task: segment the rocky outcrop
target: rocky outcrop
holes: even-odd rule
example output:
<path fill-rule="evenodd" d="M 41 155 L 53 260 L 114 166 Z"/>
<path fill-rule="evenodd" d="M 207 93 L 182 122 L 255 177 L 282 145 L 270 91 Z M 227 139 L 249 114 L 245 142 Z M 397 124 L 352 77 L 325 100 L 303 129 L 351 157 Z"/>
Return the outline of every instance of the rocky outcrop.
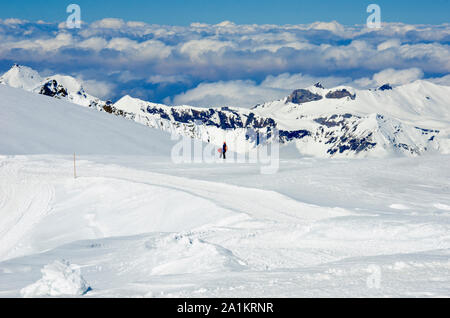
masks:
<path fill-rule="evenodd" d="M 39 94 L 47 96 L 56 98 L 60 98 L 67 97 L 68 93 L 66 89 L 55 80 L 51 80 L 45 83 L 44 83 L 40 89 Z"/>
<path fill-rule="evenodd" d="M 347 89 L 340 89 L 342 90 L 331 91 L 327 93 L 325 97 L 328 99 L 339 99 L 347 97 L 351 98 L 353 101 L 356 97 L 356 95 L 352 95 Z"/>
<path fill-rule="evenodd" d="M 387 90 L 391 90 L 393 89 L 392 86 L 389 85 L 389 84 L 386 84 L 382 85 L 382 86 L 378 88 L 378 90 L 383 91 Z"/>
<path fill-rule="evenodd" d="M 314 83 L 314 87 L 322 89 L 324 89 L 323 85 L 319 82 L 318 81 L 315 85 Z"/>
<path fill-rule="evenodd" d="M 304 103 L 321 100 L 323 98 L 321 95 L 313 93 L 311 91 L 304 89 L 298 89 L 291 93 L 288 97 L 286 103 L 302 104 Z"/>

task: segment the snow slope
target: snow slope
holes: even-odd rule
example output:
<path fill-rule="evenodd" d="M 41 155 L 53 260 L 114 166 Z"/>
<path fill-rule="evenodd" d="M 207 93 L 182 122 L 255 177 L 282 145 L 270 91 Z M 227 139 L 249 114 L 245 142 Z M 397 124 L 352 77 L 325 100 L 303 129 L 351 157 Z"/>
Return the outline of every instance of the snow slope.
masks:
<path fill-rule="evenodd" d="M 79 266 L 83 278 L 92 289 L 81 297 L 197 297 L 201 296 L 232 297 L 404 296 L 448 296 L 450 283 L 450 196 L 448 191 L 449 157 L 410 158 L 361 161 L 334 161 L 300 160 L 286 161 L 277 176 L 262 176 L 256 167 L 245 165 L 176 165 L 149 158 L 87 157 L 79 164 L 80 177 L 74 181 L 70 175 L 71 159 L 53 156 L 13 157 L 0 158 L 1 228 L 0 296 L 20 296 L 23 289 L 33 284 L 43 285 L 41 270 L 56 261 L 66 260 Z M 29 184 L 21 195 L 20 189 Z"/>
<path fill-rule="evenodd" d="M 299 103 L 288 102 L 286 98 L 279 101 L 271 102 L 259 105 L 254 108 L 257 113 L 264 116 L 276 116 L 281 119 L 284 126 L 295 125 L 296 116 L 321 116 L 350 113 L 355 115 L 366 116 L 373 114 L 381 114 L 399 119 L 407 124 L 416 125 L 434 126 L 435 129 L 449 128 L 450 114 L 449 100 L 450 96 L 450 86 L 442 86 L 423 80 L 418 80 L 412 83 L 399 86 L 395 86 L 390 89 L 359 90 L 346 86 L 327 88 L 312 86 L 304 89 L 320 96 L 321 100 Z M 330 92 L 342 91 L 347 89 L 354 98 L 345 97 L 339 98 L 327 98 L 326 95 Z"/>
<path fill-rule="evenodd" d="M 395 87 L 391 87 L 387 84 L 380 89 L 370 90 L 357 90 L 353 88 L 343 86 L 327 89 L 318 84 L 302 90 L 303 100 L 292 102 L 292 95 L 285 99 L 256 106 L 253 111 L 260 116 L 276 118 L 280 129 L 286 130 L 301 129 L 311 132 L 306 137 L 296 141 L 299 151 L 305 154 L 319 157 L 325 152 L 332 155 L 346 155 L 347 150 L 354 150 L 353 155 L 385 157 L 391 155 L 417 155 L 431 152 L 450 153 L 450 87 L 437 85 L 426 81 L 419 80 L 413 83 Z M 349 92 L 338 98 L 332 98 L 328 95 L 334 92 Z M 313 94 L 317 100 L 307 100 L 308 94 Z"/>
<path fill-rule="evenodd" d="M 81 154 L 114 154 L 149 155 L 170 156 L 170 152 L 174 143 L 166 133 L 138 125 L 132 122 L 87 108 L 82 108 L 67 101 L 55 99 L 14 88 L 0 85 L 0 108 L 1 112 L 0 121 L 0 154 L 47 154 L 51 153 L 66 154 L 74 153 Z"/>

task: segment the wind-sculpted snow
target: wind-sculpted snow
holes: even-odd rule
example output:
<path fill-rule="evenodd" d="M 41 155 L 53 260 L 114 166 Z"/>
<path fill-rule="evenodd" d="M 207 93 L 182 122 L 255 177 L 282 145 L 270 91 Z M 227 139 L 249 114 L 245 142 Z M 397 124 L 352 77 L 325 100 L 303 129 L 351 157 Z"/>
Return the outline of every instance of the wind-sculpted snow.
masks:
<path fill-rule="evenodd" d="M 21 293 L 24 297 L 75 296 L 80 296 L 85 294 L 91 290 L 91 288 L 80 274 L 80 270 L 78 266 L 71 264 L 63 259 L 62 261 L 56 261 L 47 265 L 41 270 L 43 277 L 38 281 L 22 289 Z"/>

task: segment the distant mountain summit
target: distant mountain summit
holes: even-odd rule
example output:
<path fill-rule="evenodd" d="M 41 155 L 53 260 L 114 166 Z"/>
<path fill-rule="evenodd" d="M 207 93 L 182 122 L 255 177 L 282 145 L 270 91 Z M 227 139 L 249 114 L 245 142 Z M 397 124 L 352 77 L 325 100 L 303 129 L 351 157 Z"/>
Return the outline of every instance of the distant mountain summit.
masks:
<path fill-rule="evenodd" d="M 83 87 L 79 81 L 71 76 L 55 75 L 44 78 L 40 76 L 38 72 L 28 67 L 14 64 L 9 71 L 8 71 L 0 77 L 0 84 L 22 89 L 55 98 L 61 99 L 65 99 L 73 103 L 89 107 L 95 107 L 101 110 L 108 103 L 86 93 Z"/>
<path fill-rule="evenodd" d="M 8 85 L 15 88 L 19 88 L 31 91 L 37 87 L 43 80 L 38 73 L 34 70 L 28 67 L 19 65 L 18 64 L 14 64 L 9 71 L 4 74 L 0 77 L 0 84 Z"/>
<path fill-rule="evenodd" d="M 386 84 L 375 90 L 358 90 L 348 86 L 325 88 L 320 82 L 306 88 L 299 88 L 283 99 L 258 105 L 250 109 L 234 107 L 216 107 L 206 108 L 187 106 L 170 106 L 148 102 L 129 96 L 125 96 L 115 103 L 101 100 L 86 93 L 80 83 L 74 77 L 57 75 L 42 79 L 37 72 L 25 66 L 15 65 L 0 78 L 0 83 L 55 98 L 68 100 L 73 103 L 126 118 L 150 127 L 191 137 L 220 146 L 226 139 L 231 151 L 246 152 L 262 143 L 258 135 L 268 138 L 267 142 L 271 142 L 275 137 L 274 130 L 278 131 L 278 141 L 282 144 L 294 143 L 301 154 L 318 157 L 381 157 L 395 155 L 417 156 L 427 153 L 450 153 L 450 87 L 437 85 L 426 81 L 417 81 L 413 83 L 396 87 Z"/>

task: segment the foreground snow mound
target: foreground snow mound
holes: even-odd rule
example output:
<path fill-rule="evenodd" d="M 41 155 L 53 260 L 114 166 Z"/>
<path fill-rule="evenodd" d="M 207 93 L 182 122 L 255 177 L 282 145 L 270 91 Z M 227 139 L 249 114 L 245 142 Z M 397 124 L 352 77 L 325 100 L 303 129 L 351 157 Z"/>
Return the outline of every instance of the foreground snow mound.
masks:
<path fill-rule="evenodd" d="M 157 241 L 149 240 L 146 244 L 146 248 L 150 250 L 153 255 L 152 259 L 158 260 L 152 267 L 151 275 L 166 275 L 204 273 L 232 271 L 240 271 L 245 269 L 245 263 L 239 259 L 230 251 L 218 245 L 209 243 L 199 239 L 189 237 L 189 235 L 175 234 Z"/>
<path fill-rule="evenodd" d="M 75 265 L 71 265 L 68 261 L 63 260 L 61 261 L 56 261 L 47 265 L 41 270 L 43 277 L 37 282 L 22 289 L 20 294 L 24 297 L 60 296 L 79 296 L 84 294 L 91 290 L 91 289 L 87 283 L 81 275 L 79 267 Z"/>

